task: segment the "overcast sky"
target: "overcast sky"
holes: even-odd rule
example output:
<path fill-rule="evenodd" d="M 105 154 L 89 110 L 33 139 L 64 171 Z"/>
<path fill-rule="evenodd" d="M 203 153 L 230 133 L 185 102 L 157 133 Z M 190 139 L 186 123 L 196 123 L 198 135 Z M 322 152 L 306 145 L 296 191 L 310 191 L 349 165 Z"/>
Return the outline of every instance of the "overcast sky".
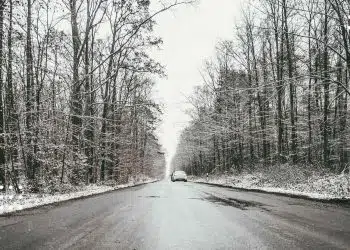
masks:
<path fill-rule="evenodd" d="M 155 99 L 163 103 L 165 107 L 162 125 L 159 130 L 159 134 L 160 140 L 167 153 L 167 163 L 169 164 L 172 157 L 175 153 L 177 143 L 180 132 L 185 127 L 189 119 L 185 112 L 191 106 L 186 102 L 186 97 L 191 95 L 195 86 L 201 85 L 202 81 L 200 71 L 203 67 L 204 60 L 214 56 L 215 50 L 215 46 L 220 40 L 233 38 L 233 34 L 235 21 L 239 19 L 241 6 L 240 4 L 241 0 L 202 0 L 194 6 L 185 6 L 179 7 L 174 11 L 170 11 L 162 14 L 156 18 L 157 24 L 155 31 L 157 35 L 163 38 L 164 43 L 161 50 L 156 52 L 153 56 L 166 67 L 167 78 L 163 79 L 158 79 L 154 90 Z M 152 7 L 155 8 L 154 2 Z"/>

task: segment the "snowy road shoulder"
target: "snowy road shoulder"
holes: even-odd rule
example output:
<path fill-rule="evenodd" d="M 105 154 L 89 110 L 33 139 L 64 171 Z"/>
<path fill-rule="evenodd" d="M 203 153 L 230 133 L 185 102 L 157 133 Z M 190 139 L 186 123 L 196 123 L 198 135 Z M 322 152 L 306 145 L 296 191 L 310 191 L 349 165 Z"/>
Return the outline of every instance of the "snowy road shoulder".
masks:
<path fill-rule="evenodd" d="M 303 198 L 324 201 L 341 201 L 350 202 L 350 192 L 349 177 L 342 175 L 337 175 L 320 178 L 311 178 L 308 182 L 295 184 L 281 183 L 277 185 L 274 183 L 262 180 L 259 176 L 249 175 L 242 175 L 240 176 L 213 176 L 209 178 L 190 177 L 190 181 L 199 183 L 217 185 L 217 186 L 234 188 L 246 191 L 262 192 L 288 196 L 290 197 Z"/>
<path fill-rule="evenodd" d="M 108 192 L 124 188 L 131 187 L 154 182 L 159 181 L 155 179 L 150 179 L 145 181 L 139 182 L 131 182 L 131 183 L 113 186 L 97 185 L 92 185 L 86 186 L 80 191 L 63 194 L 56 194 L 52 195 L 48 194 L 0 194 L 0 215 L 4 215 L 23 210 L 42 206 L 61 202 L 81 198 L 85 198 L 91 196 Z"/>

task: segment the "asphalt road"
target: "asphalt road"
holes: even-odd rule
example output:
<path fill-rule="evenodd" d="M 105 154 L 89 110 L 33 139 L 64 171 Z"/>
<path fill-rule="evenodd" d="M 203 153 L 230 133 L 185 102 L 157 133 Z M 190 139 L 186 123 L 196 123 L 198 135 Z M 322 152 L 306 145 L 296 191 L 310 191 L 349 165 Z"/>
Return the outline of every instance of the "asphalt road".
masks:
<path fill-rule="evenodd" d="M 260 193 L 235 191 L 230 189 L 210 186 L 200 184 L 164 181 L 156 183 L 121 190 L 89 198 L 22 212 L 18 214 L 0 218 L 0 249 L 163 249 L 350 249 L 350 207 Z"/>

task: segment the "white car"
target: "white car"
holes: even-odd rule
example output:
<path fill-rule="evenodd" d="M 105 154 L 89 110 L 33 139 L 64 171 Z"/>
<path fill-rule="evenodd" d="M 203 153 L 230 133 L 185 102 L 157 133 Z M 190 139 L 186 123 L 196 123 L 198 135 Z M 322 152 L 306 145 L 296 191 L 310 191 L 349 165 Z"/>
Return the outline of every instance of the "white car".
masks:
<path fill-rule="evenodd" d="M 171 174 L 171 179 L 173 182 L 178 181 L 182 181 L 187 182 L 187 174 L 183 171 L 174 171 L 172 175 Z"/>

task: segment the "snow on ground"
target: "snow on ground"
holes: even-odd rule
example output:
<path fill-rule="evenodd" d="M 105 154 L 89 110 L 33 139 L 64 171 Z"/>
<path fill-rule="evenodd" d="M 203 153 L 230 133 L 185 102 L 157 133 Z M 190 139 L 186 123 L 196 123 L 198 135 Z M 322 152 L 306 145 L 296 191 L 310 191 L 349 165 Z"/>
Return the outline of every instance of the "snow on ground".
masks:
<path fill-rule="evenodd" d="M 209 178 L 203 177 L 190 177 L 189 179 L 195 182 L 204 182 L 252 190 L 259 190 L 269 192 L 302 196 L 317 199 L 350 199 L 350 175 L 344 173 L 339 175 L 331 174 L 321 175 L 315 174 L 308 176 L 300 177 L 300 175 L 292 177 L 278 179 L 278 176 L 272 176 L 261 172 L 253 173 L 244 173 L 237 175 L 229 174 L 231 175 L 209 175 Z"/>
<path fill-rule="evenodd" d="M 80 188 L 81 190 L 64 194 L 56 194 L 52 195 L 48 194 L 32 194 L 28 193 L 18 194 L 13 193 L 10 191 L 5 194 L 0 194 L 0 214 L 4 214 L 21 210 L 54 203 L 64 201 L 81 197 L 86 197 L 92 195 L 106 192 L 122 188 L 134 186 L 138 184 L 144 184 L 156 181 L 156 179 L 152 179 L 144 177 L 142 178 L 136 178 L 132 179 L 126 184 L 118 185 L 114 186 L 98 185 L 91 185 L 85 186 Z"/>

